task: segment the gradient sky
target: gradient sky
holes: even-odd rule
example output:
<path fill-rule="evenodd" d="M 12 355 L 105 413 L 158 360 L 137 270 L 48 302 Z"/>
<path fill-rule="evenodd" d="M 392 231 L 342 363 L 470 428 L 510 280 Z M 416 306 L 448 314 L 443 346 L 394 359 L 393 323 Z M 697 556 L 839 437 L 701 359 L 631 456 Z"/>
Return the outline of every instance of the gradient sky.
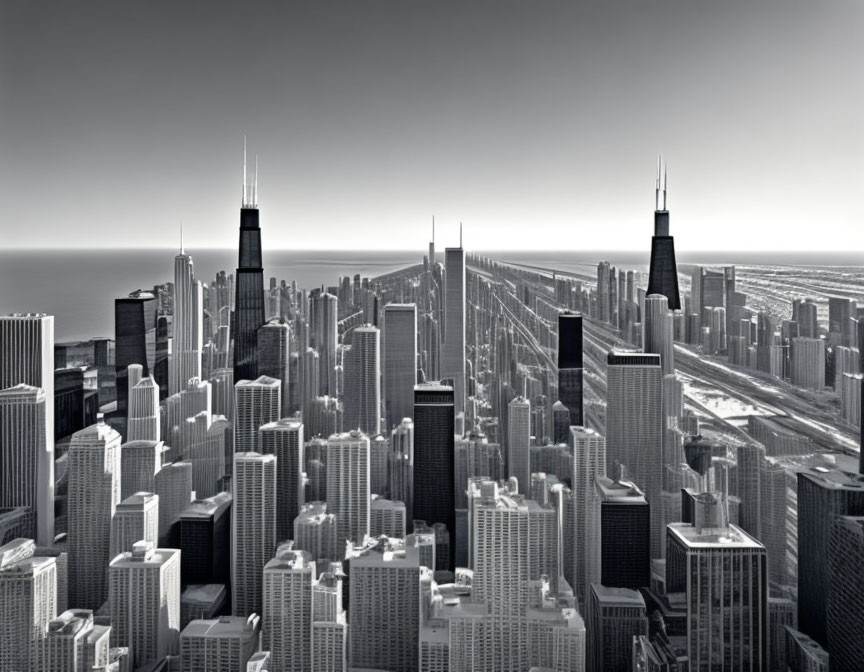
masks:
<path fill-rule="evenodd" d="M 422 248 L 435 214 L 439 247 L 456 244 L 461 218 L 468 249 L 649 249 L 656 155 L 661 150 L 668 161 L 671 223 L 678 250 L 864 249 L 864 2 L 857 0 L 600 1 L 379 2 L 56 2 L 0 0 L 0 246 L 174 246 L 182 217 L 188 248 L 236 246 L 243 135 L 248 134 L 250 157 L 259 153 L 263 242 L 268 248 Z"/>

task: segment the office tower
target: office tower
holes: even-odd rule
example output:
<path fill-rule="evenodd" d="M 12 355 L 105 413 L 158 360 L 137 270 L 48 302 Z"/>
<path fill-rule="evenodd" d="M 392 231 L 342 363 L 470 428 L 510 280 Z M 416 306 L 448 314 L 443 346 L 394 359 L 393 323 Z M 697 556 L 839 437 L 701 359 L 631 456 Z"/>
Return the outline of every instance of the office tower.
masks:
<path fill-rule="evenodd" d="M 190 378 L 202 379 L 201 356 L 204 339 L 203 332 L 203 299 L 201 282 L 195 280 L 192 258 L 183 251 L 181 242 L 181 250 L 175 258 L 174 271 L 173 321 L 172 352 L 169 361 L 169 394 L 175 394 L 185 389 Z"/>
<path fill-rule="evenodd" d="M 160 441 L 159 387 L 152 376 L 146 376 L 131 388 L 129 395 L 128 410 L 127 441 L 145 440 L 150 441 Z"/>
<path fill-rule="evenodd" d="M 828 555 L 831 545 L 832 524 L 838 516 L 864 516 L 864 490 L 861 486 L 861 475 L 838 470 L 817 467 L 797 472 L 798 520 L 798 629 L 824 646 L 828 644 L 827 636 L 828 600 L 830 584 L 829 559 Z"/>
<path fill-rule="evenodd" d="M 312 610 L 312 595 L 316 577 L 315 563 L 308 552 L 291 550 L 290 547 L 277 550 L 275 557 L 266 564 L 263 571 L 263 606 L 262 649 L 270 652 L 272 657 L 270 671 L 275 672 L 305 672 L 312 669 L 311 640 L 313 615 Z"/>
<path fill-rule="evenodd" d="M 388 481 L 388 468 L 390 445 L 388 438 L 380 434 L 371 438 L 370 443 L 370 492 L 379 496 L 384 496 L 388 495 L 387 485 Z"/>
<path fill-rule="evenodd" d="M 336 296 L 328 293 L 323 293 L 312 299 L 312 306 L 314 313 L 314 321 L 312 326 L 313 346 L 319 355 L 319 381 L 318 396 L 327 395 L 337 397 L 337 377 L 336 373 L 337 359 L 338 328 L 337 324 L 338 314 L 338 301 Z"/>
<path fill-rule="evenodd" d="M 633 638 L 648 635 L 648 622 L 644 597 L 636 590 L 606 586 L 596 583 L 592 583 L 586 596 L 588 602 L 586 606 L 587 620 L 587 669 L 601 672 L 629 672 L 632 668 Z"/>
<path fill-rule="evenodd" d="M 258 358 L 257 345 L 257 331 L 265 322 L 264 288 L 260 225 L 257 197 L 257 169 L 252 185 L 246 185 L 246 159 L 244 138 L 244 162 L 243 195 L 240 214 L 240 230 L 238 266 L 236 272 L 236 289 L 233 331 L 234 335 L 234 379 L 238 381 L 258 378 L 257 365 Z"/>
<path fill-rule="evenodd" d="M 98 371 L 81 367 L 54 370 L 55 390 L 54 403 L 55 425 L 54 437 L 56 441 L 69 436 L 75 432 L 94 423 L 98 409 L 98 392 L 91 384 L 98 375 Z"/>
<path fill-rule="evenodd" d="M 374 494 L 371 499 L 370 510 L 370 536 L 375 537 L 385 536 L 395 538 L 404 538 L 406 534 L 406 510 L 403 502 L 386 499 Z"/>
<path fill-rule="evenodd" d="M 276 458 L 276 477 L 278 485 L 276 504 L 276 539 L 282 541 L 293 538 L 293 525 L 305 498 L 303 483 L 304 479 L 303 471 L 305 466 L 303 427 L 302 423 L 284 418 L 264 425 L 260 428 L 260 442 L 262 454 L 273 454 Z"/>
<path fill-rule="evenodd" d="M 418 636 L 420 612 L 420 565 L 418 548 L 394 539 L 380 538 L 355 548 L 347 554 L 350 559 L 350 601 L 349 657 L 352 667 L 369 669 L 415 671 L 418 665 Z"/>
<path fill-rule="evenodd" d="M 234 460 L 231 562 L 232 592 L 232 607 L 235 616 L 247 616 L 253 613 L 262 613 L 262 570 L 276 548 L 276 456 L 249 452 L 237 452 Z"/>
<path fill-rule="evenodd" d="M 828 297 L 829 322 L 828 326 L 829 333 L 837 334 L 840 338 L 838 344 L 841 345 L 852 345 L 847 336 L 849 320 L 856 314 L 855 305 L 854 301 L 845 297 Z"/>
<path fill-rule="evenodd" d="M 572 489 L 576 514 L 574 540 L 575 552 L 573 556 L 573 590 L 580 604 L 584 606 L 587 599 L 590 585 L 599 582 L 601 577 L 600 497 L 595 486 L 595 479 L 606 475 L 606 439 L 591 428 L 571 427 L 571 439 L 573 459 L 572 466 Z"/>
<path fill-rule="evenodd" d="M 127 417 L 129 391 L 131 387 L 128 382 L 128 366 L 133 365 L 141 365 L 143 377 L 149 375 L 153 372 L 156 362 L 156 304 L 154 295 L 151 291 L 136 290 L 127 297 L 115 299 L 115 356 L 114 367 L 116 378 L 117 417 L 125 421 Z"/>
<path fill-rule="evenodd" d="M 289 417 L 290 411 L 289 378 L 290 344 L 291 335 L 289 326 L 282 318 L 276 317 L 268 320 L 264 325 L 259 328 L 257 336 L 258 354 L 257 372 L 259 376 L 264 376 L 281 381 L 281 402 L 280 417 Z"/>
<path fill-rule="evenodd" d="M 659 355 L 655 354 L 612 351 L 607 356 L 606 473 L 612 473 L 612 467 L 616 462 L 626 466 L 628 476 L 641 489 L 650 505 L 651 525 L 651 558 L 662 557 L 662 518 L 659 506 L 663 465 L 662 436 L 662 372 Z"/>
<path fill-rule="evenodd" d="M 674 351 L 672 315 L 669 310 L 667 298 L 661 294 L 651 294 L 646 297 L 645 304 L 645 313 L 643 321 L 643 350 L 647 353 L 654 353 L 660 355 L 661 366 L 664 375 L 674 374 Z"/>
<path fill-rule="evenodd" d="M 440 522 L 446 525 L 454 545 L 460 543 L 455 531 L 455 500 L 454 487 L 462 488 L 465 484 L 455 484 L 454 418 L 454 389 L 436 382 L 418 384 L 414 389 L 414 519 L 421 519 L 430 524 Z M 452 557 L 447 560 L 447 566 L 451 571 L 456 567 Z"/>
<path fill-rule="evenodd" d="M 109 567 L 109 605 L 112 625 L 111 642 L 114 646 L 128 646 L 133 667 L 137 668 L 148 662 L 160 661 L 166 656 L 179 654 L 180 610 L 180 550 L 157 548 L 149 541 L 141 541 L 134 544 L 132 550 L 119 555 L 112 560 Z"/>
<path fill-rule="evenodd" d="M 786 672 L 788 669 L 786 657 L 786 626 L 796 627 L 796 604 L 791 598 L 768 597 L 769 621 L 769 639 L 770 649 L 769 653 L 770 669 L 777 669 Z"/>
<path fill-rule="evenodd" d="M 818 319 L 818 305 L 811 299 L 807 299 L 802 302 L 798 302 L 797 307 L 798 312 L 797 319 L 799 327 L 799 336 L 806 338 L 819 338 Z"/>
<path fill-rule="evenodd" d="M 399 424 L 403 418 L 413 418 L 413 391 L 417 381 L 417 306 L 413 304 L 389 304 L 384 307 L 383 351 L 384 401 L 384 413 L 386 420 L 386 430 L 390 430 Z"/>
<path fill-rule="evenodd" d="M 293 537 L 295 548 L 299 550 L 308 551 L 314 560 L 341 560 L 344 556 L 345 549 L 344 544 L 340 544 L 338 538 L 338 527 L 336 516 L 327 512 L 327 504 L 323 502 L 310 502 L 303 505 L 299 514 L 294 522 L 294 533 Z"/>
<path fill-rule="evenodd" d="M 610 323 L 612 318 L 610 276 L 612 272 L 612 267 L 608 261 L 602 261 L 598 263 L 597 270 L 596 296 L 597 302 L 597 311 L 596 318 L 601 321 L 606 323 Z"/>
<path fill-rule="evenodd" d="M 464 251 L 461 245 L 461 230 L 460 232 L 460 246 L 456 248 L 445 248 L 445 272 L 444 335 L 440 369 L 442 379 L 452 380 L 454 388 L 454 407 L 457 412 L 465 409 L 465 357 L 465 268 Z"/>
<path fill-rule="evenodd" d="M 79 672 L 96 669 L 106 669 L 109 663 L 110 638 L 111 626 L 94 624 L 94 616 L 92 610 L 75 609 L 63 611 L 48 623 L 47 632 L 44 644 L 44 655 L 41 672 Z"/>
<path fill-rule="evenodd" d="M 120 453 L 121 457 L 120 484 L 121 482 L 120 496 L 121 500 L 131 496 L 138 492 L 155 492 L 155 477 L 162 465 L 162 454 L 164 447 L 162 441 L 139 440 L 141 441 L 129 441 L 121 445 Z"/>
<path fill-rule="evenodd" d="M 36 478 L 34 485 L 36 489 L 30 496 L 36 512 L 36 539 L 40 545 L 51 545 L 54 540 L 54 406 L 54 317 L 43 314 L 24 314 L 16 313 L 0 317 L 0 390 L 22 384 L 42 389 L 45 393 L 44 406 L 44 431 L 44 441 L 29 445 L 34 450 L 38 450 L 31 459 L 36 461 L 32 473 Z M 20 436 L 13 441 L 7 435 L 0 446 L 0 453 L 11 454 L 14 448 L 8 447 L 25 439 Z M 4 492 L 8 492 L 4 476 L 0 476 Z M 18 404 L 7 398 L 4 403 Z M 3 467 L 6 474 L 9 467 Z"/>
<path fill-rule="evenodd" d="M 706 492 L 696 496 L 695 524 L 671 523 L 667 526 L 666 589 L 668 594 L 683 593 L 686 603 L 687 652 L 691 669 L 711 670 L 734 669 L 768 669 L 768 591 L 766 550 L 760 543 L 736 526 L 727 524 L 721 512 L 724 505 L 718 495 Z M 729 590 L 727 586 L 742 586 L 737 590 Z"/>
<path fill-rule="evenodd" d="M 260 375 L 256 380 L 240 380 L 235 385 L 234 440 L 233 444 L 235 452 L 260 452 L 260 426 L 279 420 L 281 412 L 281 384 L 279 380 Z"/>
<path fill-rule="evenodd" d="M 155 340 L 155 351 L 153 373 L 154 379 L 159 387 L 160 402 L 169 396 L 169 362 L 171 358 L 172 350 L 171 336 L 173 316 L 169 314 L 164 314 L 163 308 L 159 308 L 156 317 Z"/>
<path fill-rule="evenodd" d="M 28 539 L 15 539 L 0 547 L 0 618 L 3 624 L 0 628 L 0 669 L 4 672 L 19 672 L 42 669 L 43 642 L 48 624 L 56 613 L 57 570 L 55 557 L 36 557 L 34 541 Z"/>
<path fill-rule="evenodd" d="M 828 583 L 826 632 L 827 648 L 831 656 L 831 670 L 852 672 L 860 668 L 862 659 L 861 642 L 864 642 L 864 612 L 861 607 L 864 602 L 864 581 L 861 576 L 864 565 L 864 516 L 838 516 L 832 523 L 828 546 L 826 550 L 828 561 Z"/>
<path fill-rule="evenodd" d="M 230 587 L 231 519 L 232 496 L 228 493 L 223 492 L 206 499 L 200 499 L 193 502 L 179 515 L 179 547 L 181 551 L 181 577 L 183 585 L 195 585 L 222 584 Z"/>
<path fill-rule="evenodd" d="M 73 434 L 68 453 L 68 559 L 69 603 L 79 608 L 98 609 L 108 598 L 106 568 L 110 560 L 111 521 L 121 494 L 121 438 L 119 433 L 106 425 L 100 414 L 97 424 Z"/>
<path fill-rule="evenodd" d="M 816 338 L 792 338 L 791 342 L 790 357 L 790 377 L 792 384 L 816 391 L 823 389 L 825 385 L 825 340 Z"/>
<path fill-rule="evenodd" d="M 655 193 L 654 234 L 652 241 L 651 255 L 647 295 L 662 294 L 666 296 L 668 300 L 669 309 L 675 311 L 681 309 L 674 246 L 674 239 L 669 232 L 669 213 L 666 203 L 666 168 L 662 161 L 662 157 L 658 157 L 658 170 Z"/>
<path fill-rule="evenodd" d="M 595 482 L 600 499 L 600 516 L 601 584 L 609 588 L 622 588 L 637 589 L 650 586 L 651 555 L 650 550 L 650 522 L 649 505 L 641 492 L 634 484 L 624 481 L 617 481 L 599 476 Z"/>
<path fill-rule="evenodd" d="M 233 422 L 234 416 L 234 389 L 233 370 L 229 368 L 224 368 L 215 370 L 209 379 L 212 391 L 211 402 L 211 410 L 214 415 L 223 415 L 229 422 Z"/>
<path fill-rule="evenodd" d="M 392 431 L 388 461 L 388 492 L 391 499 L 403 502 L 406 510 L 406 521 L 408 532 L 412 529 L 414 517 L 413 503 L 414 473 L 414 423 L 407 417 Z"/>
<path fill-rule="evenodd" d="M 552 438 L 553 444 L 558 445 L 562 443 L 566 443 L 569 436 L 570 418 L 570 413 L 568 408 L 559 400 L 554 403 L 552 409 L 552 420 L 553 434 Z"/>
<path fill-rule="evenodd" d="M 123 500 L 117 505 L 114 516 L 111 522 L 111 533 L 109 557 L 113 559 L 120 554 L 132 550 L 133 545 L 139 541 L 148 541 L 155 547 L 158 542 L 158 496 L 149 492 L 138 492 Z"/>
<path fill-rule="evenodd" d="M 162 466 L 155 476 L 155 492 L 159 497 L 159 533 L 160 545 L 168 547 L 176 547 L 176 524 L 180 515 L 188 506 L 192 500 L 192 464 L 187 461 L 175 461 Z"/>
<path fill-rule="evenodd" d="M 844 374 L 854 374 L 859 372 L 860 368 L 860 359 L 858 349 L 844 346 L 837 346 L 833 349 L 834 359 L 834 379 L 831 386 L 839 393 L 840 382 Z"/>
<path fill-rule="evenodd" d="M 252 614 L 247 617 L 237 616 L 222 616 L 218 618 L 194 620 L 186 626 L 180 634 L 180 650 L 183 672 L 247 672 L 247 666 L 258 654 L 260 635 L 260 616 Z M 266 672 L 267 667 L 259 668 L 262 672 Z"/>
<path fill-rule="evenodd" d="M 558 374 L 558 396 L 560 400 L 569 411 L 569 426 L 583 426 L 583 333 L 582 314 L 565 311 L 558 315 L 558 352 L 557 356 Z"/>
<path fill-rule="evenodd" d="M 829 672 L 829 653 L 814 640 L 791 626 L 786 626 L 786 657 L 789 672 Z"/>
<path fill-rule="evenodd" d="M 508 477 L 516 477 L 520 492 L 526 493 L 530 487 L 530 454 L 531 438 L 530 415 L 530 401 L 520 396 L 513 399 L 508 406 L 507 471 Z"/>
<path fill-rule="evenodd" d="M 862 389 L 862 380 L 864 380 L 864 375 L 860 374 L 855 374 L 847 373 L 842 376 L 839 387 L 840 397 L 841 417 L 849 424 L 860 427 L 862 426 L 862 417 L 861 413 L 862 405 L 861 393 Z"/>
<path fill-rule="evenodd" d="M 370 479 L 369 459 L 370 455 L 370 442 L 368 437 L 361 432 L 354 430 L 347 433 L 332 435 L 327 442 L 327 504 L 328 512 L 336 515 L 337 527 L 337 540 L 340 548 L 347 540 L 360 545 L 369 533 Z"/>
<path fill-rule="evenodd" d="M 220 480 L 226 473 L 226 451 L 231 450 L 232 438 L 232 426 L 223 416 L 214 416 L 211 424 L 208 412 L 203 411 L 186 420 L 183 428 L 186 435 L 184 439 L 186 457 L 192 465 L 193 490 L 200 499 L 215 495 L 220 489 Z"/>
<path fill-rule="evenodd" d="M 370 325 L 364 325 L 354 329 L 352 333 L 352 345 L 345 366 L 344 425 L 350 429 L 357 429 L 373 437 L 380 433 L 381 395 L 380 332 L 378 328 Z"/>
<path fill-rule="evenodd" d="M 45 390 L 22 383 L 0 391 L 0 508 L 27 507 L 30 512 L 27 536 L 38 540 L 50 533 L 52 539 L 41 542 L 47 544 L 53 543 L 53 524 L 54 516 L 53 485 L 45 482 L 53 473 L 53 468 L 48 471 L 45 459 L 49 445 L 53 448 L 53 436 L 48 437 L 46 416 L 48 400 Z"/>
<path fill-rule="evenodd" d="M 318 393 L 320 388 L 320 358 L 318 352 L 311 348 L 306 348 L 299 362 L 300 378 L 300 383 L 299 400 L 304 424 L 308 429 L 311 418 L 312 400 L 318 397 Z"/>

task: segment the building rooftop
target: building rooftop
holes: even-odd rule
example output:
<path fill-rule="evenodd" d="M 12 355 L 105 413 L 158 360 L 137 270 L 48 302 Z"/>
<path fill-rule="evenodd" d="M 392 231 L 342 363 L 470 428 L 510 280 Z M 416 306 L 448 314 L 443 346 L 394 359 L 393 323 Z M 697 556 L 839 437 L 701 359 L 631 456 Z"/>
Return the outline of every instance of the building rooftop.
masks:
<path fill-rule="evenodd" d="M 415 385 L 414 390 L 417 391 L 432 391 L 453 392 L 453 386 L 443 384 L 439 381 L 427 381 Z"/>
<path fill-rule="evenodd" d="M 721 530 L 714 528 L 707 528 L 700 534 L 696 527 L 688 523 L 670 523 L 667 527 L 667 533 L 681 540 L 684 545 L 690 548 L 716 548 L 745 549 L 764 549 L 762 544 L 738 527 L 732 524 Z"/>
<path fill-rule="evenodd" d="M 41 388 L 22 383 L 18 384 L 0 391 L 0 398 L 9 397 L 33 397 L 37 401 L 45 400 L 46 396 L 44 390 Z"/>
<path fill-rule="evenodd" d="M 297 431 L 303 426 L 302 421 L 292 418 L 281 418 L 279 420 L 267 423 L 260 427 L 260 431 L 268 430 L 269 431 Z"/>
<path fill-rule="evenodd" d="M 193 584 L 188 586 L 181 594 L 181 602 L 188 603 L 197 603 L 210 604 L 220 600 L 222 596 L 226 594 L 226 587 L 222 584 Z"/>
<path fill-rule="evenodd" d="M 635 607 L 638 606 L 645 607 L 644 599 L 641 593 L 637 590 L 604 586 L 600 584 L 591 584 L 591 589 L 604 604 L 610 604 L 631 606 Z"/>
<path fill-rule="evenodd" d="M 48 623 L 48 632 L 66 635 L 73 635 L 89 625 L 92 626 L 94 617 L 92 610 L 82 609 L 71 609 L 65 611 Z"/>
<path fill-rule="evenodd" d="M 257 614 L 252 614 L 248 617 L 234 616 L 224 616 L 214 619 L 198 619 L 191 621 L 181 633 L 181 637 L 246 637 L 257 636 L 257 628 L 260 620 Z"/>
<path fill-rule="evenodd" d="M 270 387 L 272 388 L 277 387 L 281 388 L 281 382 L 277 379 L 262 375 L 253 381 L 245 379 L 239 381 L 235 384 L 235 388 L 258 387 Z"/>
<path fill-rule="evenodd" d="M 141 491 L 131 495 L 117 505 L 118 507 L 134 507 L 136 508 L 147 505 L 155 500 L 158 501 L 158 495 L 148 492 Z"/>
<path fill-rule="evenodd" d="M 849 491 L 864 491 L 864 474 L 859 474 L 838 469 L 816 466 L 799 471 L 799 477 L 806 478 L 826 489 L 841 489 Z"/>
<path fill-rule="evenodd" d="M 162 548 L 154 548 L 152 542 L 144 541 L 139 541 L 133 544 L 133 550 L 118 554 L 109 564 L 110 568 L 121 567 L 160 566 L 175 557 L 180 555 L 180 550 L 176 549 Z"/>
<path fill-rule="evenodd" d="M 627 481 L 615 481 L 606 477 L 596 477 L 595 481 L 597 489 L 604 503 L 618 503 L 631 505 L 642 504 L 648 504 L 641 490 L 634 483 Z"/>
<path fill-rule="evenodd" d="M 181 513 L 180 518 L 209 518 L 217 511 L 232 503 L 232 495 L 227 492 L 220 492 L 210 498 L 195 500 Z"/>

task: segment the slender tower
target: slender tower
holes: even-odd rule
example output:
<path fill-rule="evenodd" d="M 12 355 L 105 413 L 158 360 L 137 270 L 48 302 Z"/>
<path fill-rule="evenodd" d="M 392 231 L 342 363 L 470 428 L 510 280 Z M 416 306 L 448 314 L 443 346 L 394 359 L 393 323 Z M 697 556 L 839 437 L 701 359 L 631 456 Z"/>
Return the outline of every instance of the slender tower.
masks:
<path fill-rule="evenodd" d="M 259 219 L 259 213 L 257 201 L 257 162 L 252 184 L 247 186 L 246 155 L 245 137 L 244 140 L 243 189 L 240 218 L 239 258 L 236 276 L 236 290 L 234 320 L 234 381 L 257 379 L 257 331 L 265 322 L 264 288 Z"/>
<path fill-rule="evenodd" d="M 669 233 L 669 212 L 666 205 L 666 167 L 660 154 L 658 158 L 658 170 L 655 191 L 655 227 L 651 252 L 649 281 L 647 295 L 662 294 L 667 297 L 670 310 L 677 310 L 681 309 L 673 238 Z"/>

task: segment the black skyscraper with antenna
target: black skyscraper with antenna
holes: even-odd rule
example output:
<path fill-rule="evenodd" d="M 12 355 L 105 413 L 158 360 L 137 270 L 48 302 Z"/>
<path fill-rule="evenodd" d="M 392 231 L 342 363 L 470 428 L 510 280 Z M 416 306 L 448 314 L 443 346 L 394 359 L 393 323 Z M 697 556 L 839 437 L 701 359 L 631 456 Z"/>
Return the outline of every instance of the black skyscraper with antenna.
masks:
<path fill-rule="evenodd" d="M 257 330 L 265 323 L 264 289 L 258 204 L 257 199 L 257 157 L 254 177 L 251 185 L 247 185 L 246 154 L 246 143 L 244 137 L 243 194 L 240 215 L 239 260 L 236 275 L 236 286 L 234 320 L 234 381 L 257 379 Z"/>
<path fill-rule="evenodd" d="M 660 294 L 667 296 L 670 311 L 681 309 L 673 238 L 669 233 L 669 213 L 666 206 L 666 169 L 661 155 L 658 159 L 658 168 L 655 192 L 655 228 L 652 243 L 649 278 L 647 295 Z"/>

